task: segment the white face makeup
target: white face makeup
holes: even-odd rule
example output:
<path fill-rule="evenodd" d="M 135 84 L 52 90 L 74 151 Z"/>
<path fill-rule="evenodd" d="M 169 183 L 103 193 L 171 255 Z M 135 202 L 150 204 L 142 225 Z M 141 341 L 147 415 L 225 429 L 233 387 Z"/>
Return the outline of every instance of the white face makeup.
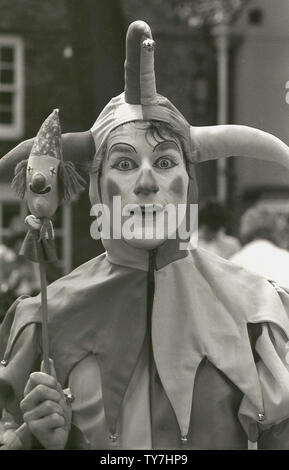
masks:
<path fill-rule="evenodd" d="M 133 217 L 137 222 L 134 228 L 135 238 L 128 239 L 123 235 L 124 239 L 133 246 L 148 249 L 154 248 L 161 244 L 169 235 L 168 218 L 166 213 L 163 209 L 169 204 L 176 206 L 187 203 L 187 193 L 189 180 L 183 155 L 179 141 L 164 133 L 164 138 L 155 138 L 152 134 L 147 132 L 148 123 L 144 122 L 124 124 L 111 133 L 108 139 L 106 155 L 103 162 L 100 186 L 102 203 L 108 206 L 111 214 L 113 209 L 113 198 L 118 195 L 121 199 L 122 217 L 122 227 L 128 222 L 133 214 L 123 209 L 129 204 L 137 205 L 140 209 L 138 218 L 135 211 Z M 91 174 L 90 195 L 92 204 L 99 202 L 97 193 L 98 178 L 97 174 Z M 156 228 L 159 222 L 163 224 L 163 236 L 160 240 L 156 235 Z M 149 232 L 153 237 L 146 239 Z"/>

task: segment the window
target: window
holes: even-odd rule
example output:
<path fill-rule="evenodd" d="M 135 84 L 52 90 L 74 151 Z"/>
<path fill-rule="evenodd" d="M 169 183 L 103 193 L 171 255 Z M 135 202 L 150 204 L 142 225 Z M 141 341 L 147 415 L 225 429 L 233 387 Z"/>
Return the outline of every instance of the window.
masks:
<path fill-rule="evenodd" d="M 0 35 L 0 138 L 6 140 L 13 139 L 17 139 L 21 137 L 23 133 L 24 95 L 24 49 L 22 39 L 17 37 L 5 35 Z"/>

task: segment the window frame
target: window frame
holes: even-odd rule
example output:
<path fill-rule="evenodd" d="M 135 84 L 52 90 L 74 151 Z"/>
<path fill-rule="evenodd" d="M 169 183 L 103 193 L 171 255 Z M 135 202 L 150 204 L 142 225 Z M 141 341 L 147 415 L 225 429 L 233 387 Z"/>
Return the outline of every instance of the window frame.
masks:
<path fill-rule="evenodd" d="M 14 62 L 13 66 L 14 74 L 14 84 L 4 84 L 0 82 L 0 91 L 13 92 L 12 116 L 13 120 L 11 124 L 5 124 L 0 122 L 0 140 L 16 140 L 23 136 L 24 132 L 24 89 L 25 85 L 24 72 L 24 43 L 22 38 L 18 36 L 3 34 L 0 33 L 0 49 L 3 47 L 12 47 L 14 51 Z"/>

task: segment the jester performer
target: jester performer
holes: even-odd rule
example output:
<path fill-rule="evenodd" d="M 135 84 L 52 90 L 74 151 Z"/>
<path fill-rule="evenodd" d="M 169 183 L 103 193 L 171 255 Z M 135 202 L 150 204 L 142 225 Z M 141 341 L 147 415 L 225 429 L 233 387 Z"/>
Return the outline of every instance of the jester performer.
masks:
<path fill-rule="evenodd" d="M 184 249 L 177 228 L 174 238 L 167 225 L 160 239 L 154 230 L 167 205 L 188 207 L 197 203 L 196 163 L 206 160 L 232 156 L 245 156 L 277 161 L 289 167 L 289 148 L 277 138 L 260 130 L 242 126 L 192 127 L 168 99 L 156 93 L 154 69 L 154 44 L 149 26 L 140 20 L 131 24 L 128 30 L 125 69 L 125 92 L 109 101 L 89 132 L 62 135 L 63 156 L 79 164 L 90 162 L 90 199 L 93 206 L 102 202 L 113 213 L 115 197 L 120 198 L 123 227 L 134 215 L 126 209 L 128 204 L 138 206 L 140 223 L 133 238 L 123 229 L 120 237 L 103 237 L 104 253 L 48 286 L 49 338 L 51 373 L 39 372 L 41 358 L 39 332 L 41 322 L 39 297 L 20 299 L 8 310 L 1 332 L 2 366 L 0 372 L 1 407 L 11 414 L 19 427 L 25 422 L 32 437 L 25 442 L 15 439 L 13 448 L 168 449 L 247 449 L 249 440 L 257 443 L 260 449 L 289 449 L 289 298 L 286 292 L 274 283 L 194 246 Z M 34 139 L 19 145 L 0 160 L 0 173 L 5 175 L 30 153 Z M 63 389 L 71 390 L 73 400 L 67 403 Z M 153 237 L 141 237 L 148 225 Z"/>

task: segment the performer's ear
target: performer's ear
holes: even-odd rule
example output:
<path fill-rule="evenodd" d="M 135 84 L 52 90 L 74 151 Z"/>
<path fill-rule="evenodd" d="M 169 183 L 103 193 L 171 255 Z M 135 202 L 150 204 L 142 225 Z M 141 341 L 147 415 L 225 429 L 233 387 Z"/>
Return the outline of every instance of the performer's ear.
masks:
<path fill-rule="evenodd" d="M 15 175 L 11 185 L 15 190 L 18 196 L 23 199 L 26 191 L 26 173 L 28 161 L 28 159 L 19 162 L 16 166 L 14 171 Z"/>
<path fill-rule="evenodd" d="M 76 170 L 74 164 L 69 161 L 61 161 L 59 166 L 58 173 L 58 186 L 59 196 L 60 200 L 64 199 L 65 200 L 69 200 L 75 195 L 84 190 L 86 186 L 86 182 L 85 181 Z"/>

